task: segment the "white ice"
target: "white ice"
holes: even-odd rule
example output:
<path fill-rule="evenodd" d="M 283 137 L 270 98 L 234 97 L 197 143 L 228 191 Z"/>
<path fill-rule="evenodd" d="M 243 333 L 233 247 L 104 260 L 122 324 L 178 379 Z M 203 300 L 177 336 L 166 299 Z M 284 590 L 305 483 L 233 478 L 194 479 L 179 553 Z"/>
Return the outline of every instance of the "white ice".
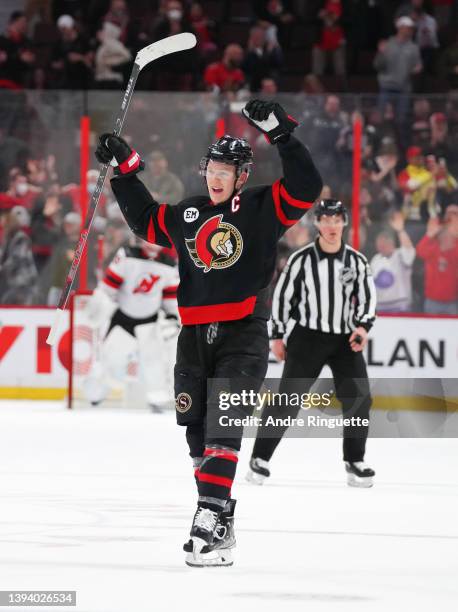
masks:
<path fill-rule="evenodd" d="M 271 482 L 260 488 L 243 482 L 252 441 L 245 440 L 233 493 L 238 500 L 236 526 L 238 544 L 233 568 L 191 569 L 184 565 L 182 543 L 186 540 L 195 504 L 195 487 L 183 431 L 174 424 L 174 414 L 155 415 L 142 411 L 102 410 L 66 410 L 57 402 L 0 402 L 0 590 L 77 590 L 77 608 L 51 608 L 85 612 L 226 611 L 270 612 L 303 610 L 324 612 L 409 611 L 445 612 L 458 609 L 458 448 L 457 439 L 370 439 L 367 458 L 377 471 L 374 489 L 354 489 L 346 487 L 339 440 L 284 439 L 273 461 Z"/>

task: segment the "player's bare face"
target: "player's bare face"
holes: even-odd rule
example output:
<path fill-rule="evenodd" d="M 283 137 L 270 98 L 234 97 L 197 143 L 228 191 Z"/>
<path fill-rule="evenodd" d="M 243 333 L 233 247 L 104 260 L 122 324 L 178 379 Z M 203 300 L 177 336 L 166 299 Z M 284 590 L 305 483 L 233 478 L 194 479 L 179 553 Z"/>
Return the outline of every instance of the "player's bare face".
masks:
<path fill-rule="evenodd" d="M 344 225 L 344 220 L 341 215 L 335 215 L 331 216 L 323 215 L 319 221 L 318 226 L 321 236 L 321 246 L 327 246 L 339 248 L 342 240 Z"/>
<path fill-rule="evenodd" d="M 236 178 L 236 174 L 235 167 L 221 162 L 210 160 L 207 167 L 206 176 L 207 185 L 210 197 L 214 204 L 218 204 L 223 202 L 230 198 L 234 190 Z"/>

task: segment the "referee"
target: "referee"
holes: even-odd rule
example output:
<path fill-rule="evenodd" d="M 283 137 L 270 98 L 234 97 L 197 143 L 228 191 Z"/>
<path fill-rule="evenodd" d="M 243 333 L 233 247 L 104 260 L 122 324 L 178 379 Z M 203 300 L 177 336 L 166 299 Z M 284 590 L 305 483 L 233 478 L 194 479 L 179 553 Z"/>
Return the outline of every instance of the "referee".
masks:
<path fill-rule="evenodd" d="M 362 352 L 367 342 L 368 333 L 375 320 L 376 293 L 370 269 L 366 257 L 343 242 L 342 235 L 348 220 L 347 211 L 339 200 L 325 199 L 318 202 L 314 210 L 315 224 L 320 234 L 316 241 L 293 253 L 281 275 L 274 292 L 272 314 L 273 323 L 272 350 L 277 359 L 285 363 L 279 391 L 284 394 L 291 390 L 291 384 L 299 384 L 289 379 L 309 379 L 306 386 L 301 380 L 299 393 L 307 393 L 325 364 L 330 366 L 333 375 L 337 398 L 341 401 L 344 415 L 368 419 L 371 399 L 365 361 Z M 364 458 L 368 427 L 347 426 L 343 432 L 343 457 L 347 473 L 347 481 L 350 486 L 370 487 L 375 472 L 364 463 Z M 270 475 L 268 464 L 287 427 L 274 427 L 267 438 L 268 426 L 258 429 L 247 477 L 249 481 L 260 484 Z M 264 424 L 267 417 L 279 418 L 296 417 L 299 410 L 297 406 L 282 407 L 268 404 L 263 413 Z M 287 329 L 292 329 L 288 336 L 286 347 L 283 337 Z"/>

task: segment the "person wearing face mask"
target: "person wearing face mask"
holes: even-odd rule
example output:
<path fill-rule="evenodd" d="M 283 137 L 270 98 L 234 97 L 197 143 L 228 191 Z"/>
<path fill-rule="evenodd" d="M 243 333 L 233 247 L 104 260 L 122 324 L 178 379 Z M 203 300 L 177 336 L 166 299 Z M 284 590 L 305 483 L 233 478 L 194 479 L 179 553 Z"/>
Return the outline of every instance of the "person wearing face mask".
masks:
<path fill-rule="evenodd" d="M 184 53 L 172 54 L 167 59 L 167 63 L 161 66 L 156 76 L 156 87 L 161 90 L 176 91 L 190 90 L 196 72 L 197 58 L 195 49 L 191 49 Z M 184 32 L 192 32 L 192 27 L 185 13 L 182 3 L 178 0 L 168 0 L 165 5 L 165 9 L 162 15 L 153 23 L 151 36 L 154 41 L 160 40 L 164 38 Z"/>
<path fill-rule="evenodd" d="M 204 75 L 204 83 L 208 89 L 215 89 L 218 91 L 236 91 L 241 88 L 245 81 L 245 76 L 241 68 L 244 57 L 244 53 L 242 47 L 237 44 L 229 44 L 224 51 L 223 57 L 221 61 L 212 63 L 207 66 Z"/>
<path fill-rule="evenodd" d="M 0 206 L 7 208 L 15 206 L 21 206 L 27 209 L 31 209 L 36 198 L 42 191 L 40 188 L 33 186 L 28 183 L 27 178 L 18 168 L 13 168 L 9 174 L 9 182 L 7 191 L 0 194 Z"/>
<path fill-rule="evenodd" d="M 344 416 L 361 419 L 343 428 L 343 457 L 349 486 L 371 487 L 375 473 L 364 461 L 368 427 L 363 423 L 366 418 L 368 423 L 371 398 L 366 366 L 362 352 L 368 341 L 368 334 L 375 320 L 376 292 L 372 274 L 366 257 L 343 241 L 343 231 L 348 222 L 347 210 L 340 200 L 323 198 L 316 205 L 314 211 L 315 225 L 319 232 L 317 239 L 291 255 L 275 288 L 272 310 L 272 351 L 278 361 L 286 361 L 278 393 L 307 393 L 325 365 L 331 368 L 337 397 L 342 404 Z M 270 476 L 270 460 L 288 427 L 270 426 L 268 419 L 296 418 L 300 408 L 296 405 L 279 405 L 274 403 L 266 406 L 262 415 L 264 425 L 259 428 L 251 458 L 247 481 L 260 485 Z"/>
<path fill-rule="evenodd" d="M 139 237 L 168 248 L 175 246 L 178 256 L 180 282 L 177 295 L 179 313 L 183 327 L 179 337 L 175 373 L 176 418 L 179 425 L 186 427 L 186 437 L 194 467 L 198 493 L 197 509 L 192 524 L 190 541 L 185 544 L 186 562 L 190 566 L 232 565 L 230 549 L 235 546 L 233 523 L 235 502 L 230 496 L 244 427 L 218 428 L 219 409 L 216 390 L 207 391 L 207 383 L 212 386 L 215 378 L 227 379 L 234 389 L 259 389 L 267 370 L 269 348 L 267 331 L 269 284 L 275 268 L 277 244 L 283 234 L 301 218 L 321 191 L 321 178 L 306 147 L 291 134 L 298 125 L 278 103 L 252 99 L 243 110 L 244 118 L 278 148 L 284 176 L 272 184 L 244 189 L 253 163 L 252 149 L 246 140 L 226 135 L 210 146 L 200 162 L 200 171 L 205 180 L 206 195 L 185 198 L 175 206 L 157 203 L 136 174 L 145 167 L 140 157 L 122 138 L 107 133 L 101 136 L 95 156 L 102 163 L 110 163 L 114 157 L 117 164 L 111 185 L 122 212 L 133 232 Z M 231 408 L 230 415 L 240 417 L 252 409 L 252 405 L 245 408 Z"/>

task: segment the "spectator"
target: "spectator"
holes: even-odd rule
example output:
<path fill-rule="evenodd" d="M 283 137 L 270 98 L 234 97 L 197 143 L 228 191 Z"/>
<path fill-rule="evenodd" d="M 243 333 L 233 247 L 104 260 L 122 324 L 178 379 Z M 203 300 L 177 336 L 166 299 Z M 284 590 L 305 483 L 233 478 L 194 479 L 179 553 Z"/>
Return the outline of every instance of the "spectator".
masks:
<path fill-rule="evenodd" d="M 409 101 L 408 97 L 412 89 L 412 76 L 421 72 L 422 68 L 420 52 L 417 44 L 412 41 L 414 25 L 413 20 L 409 17 L 399 17 L 396 22 L 397 34 L 386 40 L 380 40 L 378 47 L 378 52 L 374 60 L 374 66 L 377 72 L 380 91 L 379 98 L 379 107 L 383 110 L 387 102 L 392 101 L 397 110 L 396 117 L 400 125 L 404 122 L 408 107 Z"/>
<path fill-rule="evenodd" d="M 322 20 L 323 24 L 319 40 L 312 50 L 312 69 L 313 73 L 320 76 L 324 74 L 328 60 L 331 60 L 334 70 L 335 75 L 342 77 L 346 75 L 346 62 L 345 39 L 344 31 L 339 23 L 342 13 L 342 8 L 340 0 L 327 0 L 323 9 L 319 12 L 318 16 Z"/>
<path fill-rule="evenodd" d="M 457 153 L 454 145 L 449 135 L 447 116 L 443 113 L 438 112 L 431 115 L 430 120 L 430 140 L 427 147 L 428 152 L 438 158 L 445 158 L 455 172 L 456 170 L 456 165 Z"/>
<path fill-rule="evenodd" d="M 455 203 L 449 206 L 446 210 L 443 227 L 438 218 L 431 218 L 428 223 L 426 234 L 417 245 L 417 255 L 424 260 L 425 268 L 425 298 L 424 311 L 431 314 L 458 314 L 458 198 Z"/>
<path fill-rule="evenodd" d="M 57 25 L 60 33 L 60 39 L 54 47 L 52 57 L 51 65 L 55 72 L 54 86 L 69 89 L 87 89 L 90 85 L 92 81 L 92 74 L 93 52 L 87 39 L 77 30 L 74 19 L 69 15 L 61 15 L 57 21 Z"/>
<path fill-rule="evenodd" d="M 130 19 L 129 11 L 125 0 L 111 0 L 109 9 L 103 19 L 102 30 L 104 27 L 105 23 L 113 24 L 119 28 L 119 34 L 117 38 L 124 43 L 127 42 Z"/>
<path fill-rule="evenodd" d="M 31 229 L 32 249 L 36 266 L 39 274 L 51 256 L 53 248 L 60 238 L 62 221 L 62 204 L 59 199 L 58 190 L 58 185 L 54 185 L 47 193 L 46 196 L 39 196 L 36 200 L 32 211 L 31 220 Z"/>
<path fill-rule="evenodd" d="M 264 97 L 271 97 L 275 96 L 278 92 L 278 87 L 275 79 L 271 78 L 263 78 L 261 82 L 261 87 L 259 93 Z"/>
<path fill-rule="evenodd" d="M 431 133 L 430 119 L 431 113 L 431 105 L 429 100 L 425 98 L 416 98 L 413 103 L 413 118 L 411 124 L 411 132 L 409 140 L 410 144 L 422 148 L 426 148 L 429 144 Z"/>
<path fill-rule="evenodd" d="M 398 176 L 398 181 L 404 197 L 403 204 L 404 215 L 408 222 L 408 231 L 413 241 L 416 243 L 419 237 L 418 232 L 422 230 L 423 223 L 429 216 L 433 217 L 436 213 L 435 206 L 435 183 L 433 175 L 428 170 L 425 165 L 425 160 L 422 151 L 419 147 L 410 147 L 407 151 L 406 156 L 408 161 L 406 168 L 402 170 Z"/>
<path fill-rule="evenodd" d="M 81 216 L 77 213 L 73 212 L 69 212 L 64 217 L 62 226 L 63 234 L 53 250 L 52 255 L 48 264 L 49 284 L 50 285 L 47 297 L 47 304 L 53 306 L 57 304 L 60 293 L 65 281 L 65 279 L 74 256 L 74 251 L 79 238 L 81 226 Z"/>
<path fill-rule="evenodd" d="M 266 41 L 265 29 L 255 25 L 250 31 L 243 67 L 244 72 L 247 76 L 249 83 L 250 89 L 253 93 L 259 91 L 262 79 L 268 77 L 272 78 L 278 76 L 282 60 L 281 48 L 277 44 Z"/>
<path fill-rule="evenodd" d="M 70 183 L 61 187 L 61 195 L 67 197 L 71 202 L 73 211 L 77 212 L 81 212 L 81 185 L 74 183 Z M 91 169 L 87 171 L 87 203 L 95 189 L 99 175 L 99 171 L 95 169 Z M 110 191 L 106 184 L 100 196 L 98 208 L 99 212 L 104 213 L 107 202 L 107 196 L 110 192 Z"/>
<path fill-rule="evenodd" d="M 97 35 L 101 43 L 96 52 L 95 59 L 95 79 L 96 87 L 100 89 L 118 89 L 123 83 L 126 69 L 130 64 L 132 57 L 131 53 L 120 40 L 121 31 L 120 27 L 106 20 Z"/>
<path fill-rule="evenodd" d="M 14 206 L 20 206 L 30 210 L 36 197 L 41 193 L 41 189 L 33 186 L 28 183 L 27 178 L 18 168 L 12 168 L 9 173 L 9 184 L 6 192 L 0 194 L 0 207 L 5 208 L 5 207 L 10 208 Z"/>
<path fill-rule="evenodd" d="M 451 90 L 458 90 L 458 30 L 455 33 L 455 39 L 442 53 L 439 60 L 439 72 L 444 79 L 445 77 Z"/>
<path fill-rule="evenodd" d="M 193 74 L 195 70 L 196 58 L 194 50 L 187 50 L 186 53 L 177 53 L 168 56 L 166 63 L 160 65 L 159 71 L 157 77 L 157 87 L 161 90 L 186 91 L 191 89 Z M 165 4 L 165 10 L 158 18 L 153 25 L 152 36 L 154 40 L 160 40 L 169 36 L 183 32 L 187 32 L 191 30 L 191 26 L 185 15 L 182 3 L 178 0 L 168 0 Z"/>
<path fill-rule="evenodd" d="M 159 151 L 154 151 L 148 156 L 146 171 L 144 175 L 143 181 L 155 199 L 160 202 L 165 202 L 172 205 L 176 204 L 183 198 L 184 192 L 184 188 L 180 179 L 173 173 L 168 170 L 168 162 L 164 154 Z"/>
<path fill-rule="evenodd" d="M 435 155 L 428 155 L 426 158 L 426 167 L 433 176 L 434 178 L 436 189 L 436 197 L 437 203 L 443 212 L 448 203 L 449 195 L 457 189 L 458 185 L 456 180 L 452 174 L 448 171 L 446 159 L 444 158 L 437 159 Z"/>
<path fill-rule="evenodd" d="M 292 9 L 292 4 L 291 0 L 255 0 L 253 4 L 254 11 L 259 20 L 258 25 L 269 29 L 268 37 L 273 39 L 278 37 L 281 47 L 289 46 L 289 41 L 292 25 L 294 21 L 294 15 Z"/>
<path fill-rule="evenodd" d="M 337 144 L 341 133 L 346 123 L 341 110 L 341 105 L 339 97 L 335 95 L 328 95 L 325 100 L 323 108 L 319 113 L 311 115 L 309 121 L 303 123 L 299 129 L 304 141 L 308 143 L 323 176 L 329 176 L 329 182 L 334 192 L 338 187 L 340 181 L 339 168 L 339 164 L 341 157 Z"/>
<path fill-rule="evenodd" d="M 4 234 L 2 247 L 0 251 L 0 302 L 4 304 L 14 304 L 29 305 L 35 303 L 37 295 L 37 270 L 33 258 L 31 241 L 28 233 L 29 229 L 30 217 L 26 209 L 21 206 L 14 206 L 9 212 L 1 214 L 1 220 Z"/>
<path fill-rule="evenodd" d="M 237 44 L 230 44 L 225 48 L 222 60 L 211 64 L 206 68 L 204 75 L 204 80 L 205 84 L 208 89 L 212 88 L 222 92 L 231 91 L 237 91 L 243 84 L 245 80 L 245 76 L 241 69 L 243 63 L 244 55 L 242 47 Z"/>
<path fill-rule="evenodd" d="M 437 31 L 438 27 L 435 18 L 424 10 L 424 0 L 412 0 L 413 11 L 410 15 L 415 23 L 416 29 L 415 40 L 420 50 L 423 67 L 426 72 L 433 74 L 436 60 L 437 50 L 439 47 L 438 35 Z"/>
<path fill-rule="evenodd" d="M 205 58 L 217 50 L 217 46 L 213 40 L 213 24 L 205 14 L 201 4 L 197 2 L 192 2 L 190 10 L 190 23 L 197 38 L 197 47 L 202 56 Z"/>
<path fill-rule="evenodd" d="M 7 183 L 5 180 L 8 176 L 8 171 L 14 167 L 25 168 L 29 157 L 29 149 L 27 143 L 20 139 L 9 135 L 4 127 L 0 127 L 0 190 L 7 188 Z"/>
<path fill-rule="evenodd" d="M 27 21 L 25 15 L 22 11 L 14 11 L 10 17 L 8 26 L 6 32 L 0 36 L 0 87 L 16 89 L 33 85 L 33 74 L 36 59 L 32 44 L 27 38 L 26 34 L 27 30 Z"/>
<path fill-rule="evenodd" d="M 375 244 L 377 251 L 370 263 L 377 292 L 377 307 L 380 312 L 405 312 L 410 310 L 412 302 L 412 268 L 415 257 L 415 249 L 404 227 L 404 221 L 402 213 L 398 212 L 393 214 L 389 222 L 393 231 L 383 230 L 377 234 Z M 400 245 L 396 248 L 396 235 Z"/>

